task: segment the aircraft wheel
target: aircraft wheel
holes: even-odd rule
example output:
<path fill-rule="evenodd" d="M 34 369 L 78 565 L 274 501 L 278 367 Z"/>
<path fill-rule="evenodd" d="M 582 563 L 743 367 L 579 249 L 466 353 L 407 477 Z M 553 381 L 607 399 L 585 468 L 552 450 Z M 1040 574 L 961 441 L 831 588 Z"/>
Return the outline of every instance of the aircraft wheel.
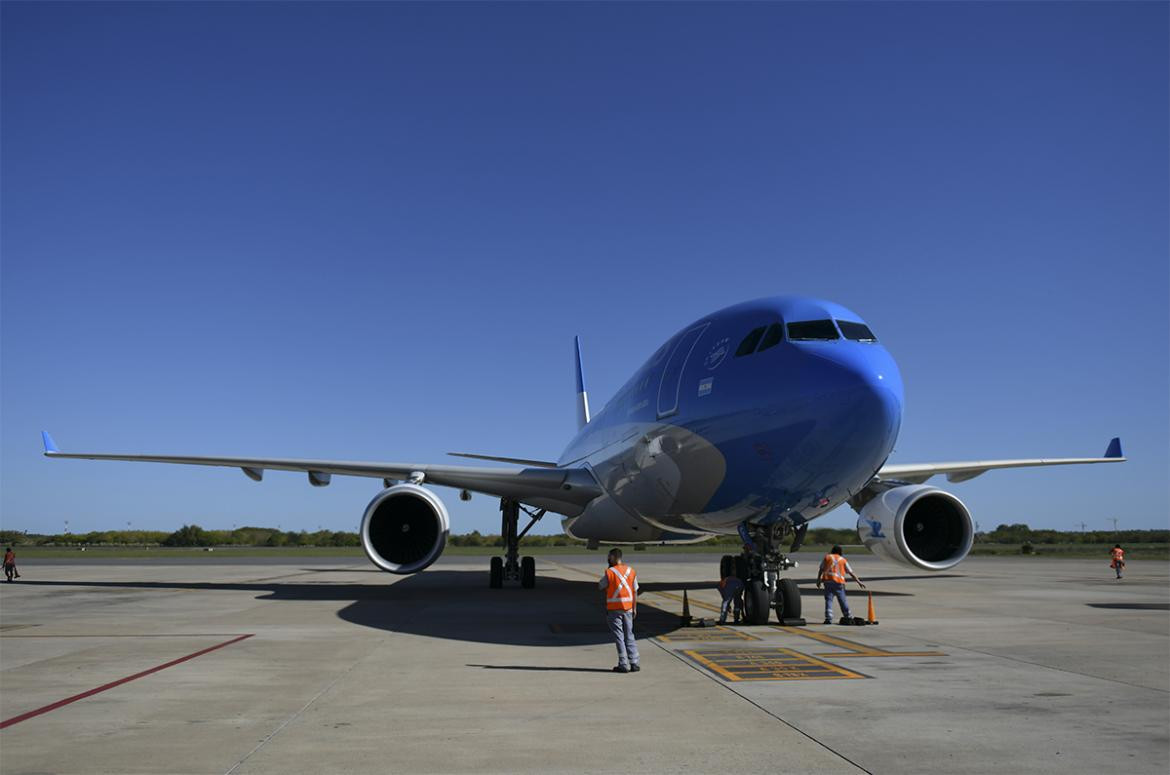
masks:
<path fill-rule="evenodd" d="M 769 591 L 762 581 L 754 580 L 745 583 L 744 592 L 744 615 L 745 623 L 751 625 L 762 625 L 767 624 L 770 613 Z"/>
<path fill-rule="evenodd" d="M 735 566 L 735 557 L 732 555 L 725 555 L 721 558 L 720 565 L 720 579 L 725 578 L 731 574 Z"/>
<path fill-rule="evenodd" d="M 502 588 L 503 582 L 503 561 L 501 557 L 495 556 L 490 559 L 489 583 L 489 587 L 495 589 Z"/>
<path fill-rule="evenodd" d="M 799 588 L 795 581 L 790 578 L 780 578 L 775 603 L 777 620 L 801 618 L 802 611 L 801 596 Z"/>
<path fill-rule="evenodd" d="M 534 587 L 536 578 L 535 571 L 535 559 L 530 556 L 526 556 L 521 559 L 521 586 L 526 589 L 530 589 Z"/>

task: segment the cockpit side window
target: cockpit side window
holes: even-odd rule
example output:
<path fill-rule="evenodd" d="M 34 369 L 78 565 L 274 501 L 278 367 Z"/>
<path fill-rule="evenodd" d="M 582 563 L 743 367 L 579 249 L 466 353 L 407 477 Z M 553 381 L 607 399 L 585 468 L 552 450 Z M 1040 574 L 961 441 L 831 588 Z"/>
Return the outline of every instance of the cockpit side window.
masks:
<path fill-rule="evenodd" d="M 788 339 L 795 341 L 815 341 L 838 340 L 840 336 L 831 319 L 787 323 Z"/>
<path fill-rule="evenodd" d="M 741 342 L 736 351 L 734 356 L 739 357 L 752 354 L 755 350 L 765 332 L 765 327 L 761 326 L 750 331 L 747 335 Z"/>
<path fill-rule="evenodd" d="M 868 326 L 862 323 L 837 320 L 837 322 L 845 338 L 850 340 L 862 342 L 877 342 L 876 337 L 869 328 Z"/>
<path fill-rule="evenodd" d="M 757 352 L 762 352 L 780 343 L 783 339 L 783 329 L 781 323 L 774 323 L 768 327 Z"/>

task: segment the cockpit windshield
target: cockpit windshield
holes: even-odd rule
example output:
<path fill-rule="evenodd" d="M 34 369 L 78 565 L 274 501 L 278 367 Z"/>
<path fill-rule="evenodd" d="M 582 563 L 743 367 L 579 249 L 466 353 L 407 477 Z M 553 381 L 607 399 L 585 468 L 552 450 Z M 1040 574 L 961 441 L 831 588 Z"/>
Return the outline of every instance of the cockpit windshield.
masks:
<path fill-rule="evenodd" d="M 862 323 L 838 320 L 837 323 L 846 339 L 862 342 L 877 342 L 876 338 L 868 326 Z"/>
<path fill-rule="evenodd" d="M 792 322 L 787 324 L 788 338 L 793 341 L 817 341 L 838 340 L 840 336 L 832 320 L 815 320 L 813 321 Z"/>

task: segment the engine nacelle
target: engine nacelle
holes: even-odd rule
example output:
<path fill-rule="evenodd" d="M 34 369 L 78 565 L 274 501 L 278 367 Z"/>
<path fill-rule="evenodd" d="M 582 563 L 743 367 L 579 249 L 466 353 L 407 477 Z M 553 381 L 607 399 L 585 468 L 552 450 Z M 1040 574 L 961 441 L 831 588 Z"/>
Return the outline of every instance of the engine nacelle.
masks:
<path fill-rule="evenodd" d="M 418 485 L 404 483 L 388 488 L 377 495 L 366 508 L 361 525 L 361 539 L 364 550 L 373 563 L 382 569 L 397 574 L 411 574 L 424 569 L 438 559 L 444 549 L 449 531 L 449 516 L 442 501 L 432 492 Z"/>
<path fill-rule="evenodd" d="M 959 499 L 947 492 L 925 485 L 906 485 L 889 489 L 869 501 L 860 511 L 857 527 L 862 542 L 874 553 L 885 559 L 925 570 L 937 571 L 951 568 L 965 558 L 971 549 L 974 538 L 973 524 L 969 511 Z"/>

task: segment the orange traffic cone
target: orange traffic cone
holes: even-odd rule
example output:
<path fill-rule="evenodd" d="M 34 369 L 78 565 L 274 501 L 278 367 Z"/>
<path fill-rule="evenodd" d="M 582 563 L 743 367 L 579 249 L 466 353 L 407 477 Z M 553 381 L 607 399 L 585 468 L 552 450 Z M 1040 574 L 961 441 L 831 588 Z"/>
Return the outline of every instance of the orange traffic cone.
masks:
<path fill-rule="evenodd" d="M 868 603 L 867 624 L 874 625 L 878 624 L 876 617 L 873 599 L 872 592 L 868 592 Z"/>
<path fill-rule="evenodd" d="M 682 626 L 690 626 L 692 619 L 689 606 L 689 602 L 686 589 L 684 589 L 683 612 L 682 610 L 681 622 Z"/>

